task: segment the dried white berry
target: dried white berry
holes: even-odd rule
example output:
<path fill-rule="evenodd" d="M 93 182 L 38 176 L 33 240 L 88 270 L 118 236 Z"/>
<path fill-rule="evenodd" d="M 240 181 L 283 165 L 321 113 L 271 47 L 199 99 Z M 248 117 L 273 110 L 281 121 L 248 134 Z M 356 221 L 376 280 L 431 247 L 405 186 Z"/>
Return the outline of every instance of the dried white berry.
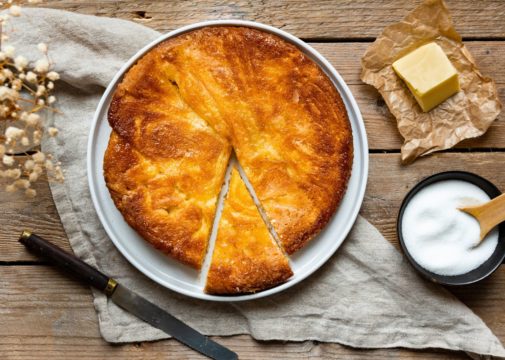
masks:
<path fill-rule="evenodd" d="M 37 102 L 38 105 L 40 106 L 44 106 L 45 105 L 45 101 L 43 99 L 39 99 Z"/>
<path fill-rule="evenodd" d="M 19 94 L 16 90 L 8 88 L 7 86 L 0 86 L 0 100 L 9 100 L 14 101 L 18 98 Z"/>
<path fill-rule="evenodd" d="M 38 50 L 42 52 L 43 53 L 47 53 L 48 49 L 47 44 L 43 43 L 39 43 L 37 46 Z"/>
<path fill-rule="evenodd" d="M 34 166 L 35 166 L 35 162 L 33 160 L 29 159 L 30 160 L 25 161 L 24 166 L 25 169 L 29 171 L 33 170 Z"/>
<path fill-rule="evenodd" d="M 18 70 L 22 70 L 28 65 L 28 61 L 24 56 L 20 55 L 15 58 L 14 63 L 16 67 Z"/>
<path fill-rule="evenodd" d="M 47 88 L 52 90 L 53 88 L 54 90 L 54 83 L 51 81 L 47 83 Z"/>
<path fill-rule="evenodd" d="M 42 137 L 42 132 L 39 130 L 35 130 L 33 133 L 33 144 L 35 145 L 39 145 Z"/>
<path fill-rule="evenodd" d="M 44 169 L 40 166 L 42 165 L 36 164 L 34 167 L 33 172 L 38 174 L 38 175 L 42 174 L 43 170 Z"/>
<path fill-rule="evenodd" d="M 40 121 L 40 117 L 39 115 L 35 113 L 30 113 L 26 118 L 26 123 L 31 126 L 36 126 L 38 125 Z"/>
<path fill-rule="evenodd" d="M 55 81 L 60 79 L 60 75 L 56 72 L 54 71 L 52 71 L 47 74 L 47 78 L 52 81 Z"/>
<path fill-rule="evenodd" d="M 57 166 L 56 166 L 54 170 L 54 178 L 58 181 L 63 181 L 64 179 L 63 171 L 62 171 L 61 167 Z"/>
<path fill-rule="evenodd" d="M 30 143 L 28 137 L 25 136 L 21 138 L 21 144 L 24 146 L 29 146 Z"/>
<path fill-rule="evenodd" d="M 15 52 L 15 48 L 13 46 L 9 45 L 5 47 L 4 51 L 6 56 L 10 57 L 14 57 L 13 56 Z"/>
<path fill-rule="evenodd" d="M 16 5 L 11 5 L 10 9 L 10 13 L 14 16 L 17 17 L 21 15 L 21 7 Z"/>
<path fill-rule="evenodd" d="M 47 59 L 43 58 L 38 60 L 37 60 L 35 64 L 35 71 L 39 73 L 46 73 L 49 69 L 49 64 Z M 50 80 L 52 80 L 51 78 Z"/>
<path fill-rule="evenodd" d="M 39 85 L 37 88 L 36 96 L 40 97 L 40 96 L 44 95 L 46 91 L 46 87 L 43 85 Z"/>
<path fill-rule="evenodd" d="M 49 127 L 47 130 L 49 135 L 52 137 L 54 137 L 58 135 L 59 131 L 57 128 L 53 127 Z"/>
<path fill-rule="evenodd" d="M 18 139 L 24 135 L 25 133 L 25 131 L 16 127 L 12 126 L 10 126 L 6 129 L 5 133 L 5 137 L 9 139 Z"/>
<path fill-rule="evenodd" d="M 7 166 L 12 166 L 14 164 L 14 160 L 13 156 L 5 155 L 4 155 L 2 159 L 3 164 L 5 164 Z"/>
<path fill-rule="evenodd" d="M 45 164 L 45 168 L 49 171 L 53 170 L 54 166 L 52 162 L 50 160 L 46 160 Z"/>
<path fill-rule="evenodd" d="M 44 162 L 45 160 L 45 154 L 41 152 L 36 152 L 36 153 L 32 155 L 32 158 L 35 162 L 40 164 Z"/>
<path fill-rule="evenodd" d="M 12 81 L 12 85 L 11 86 L 13 90 L 17 91 L 21 90 L 22 85 L 22 81 L 20 78 Z M 19 78 L 21 74 L 22 75 L 21 73 L 19 76 Z"/>
<path fill-rule="evenodd" d="M 6 100 L 15 101 L 18 99 L 19 95 L 19 94 L 16 90 L 9 88 L 6 86 L 0 86 L 0 100 Z M 9 110 L 7 107 L 7 111 Z"/>
<path fill-rule="evenodd" d="M 37 191 L 31 188 L 29 188 L 25 191 L 25 195 L 30 198 L 34 198 L 35 197 L 37 193 L 35 192 Z"/>
<path fill-rule="evenodd" d="M 29 114 L 26 118 L 26 124 L 29 126 L 35 127 L 39 125 L 40 121 L 40 117 L 39 114 L 31 113 L 33 114 Z"/>
<path fill-rule="evenodd" d="M 56 97 L 52 95 L 48 97 L 48 104 L 52 104 L 56 101 Z"/>
<path fill-rule="evenodd" d="M 31 172 L 29 176 L 29 180 L 30 182 L 34 182 L 37 181 L 40 175 L 40 173 L 33 171 L 35 172 Z"/>
<path fill-rule="evenodd" d="M 4 68 L 2 71 L 3 75 L 7 78 L 12 78 L 13 76 L 13 74 L 11 70 L 7 69 Z"/>
<path fill-rule="evenodd" d="M 26 80 L 31 83 L 36 83 L 37 81 L 37 76 L 34 72 L 30 71 L 26 74 Z"/>

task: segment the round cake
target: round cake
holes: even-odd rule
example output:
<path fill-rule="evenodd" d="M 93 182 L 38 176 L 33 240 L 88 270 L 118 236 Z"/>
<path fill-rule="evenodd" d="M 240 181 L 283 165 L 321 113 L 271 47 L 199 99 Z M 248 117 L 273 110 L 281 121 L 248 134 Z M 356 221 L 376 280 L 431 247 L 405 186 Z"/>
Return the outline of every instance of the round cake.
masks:
<path fill-rule="evenodd" d="M 216 212 L 216 203 L 223 184 L 230 157 L 234 153 L 258 201 L 256 210 L 262 216 L 252 216 L 250 202 L 241 192 L 240 201 L 229 199 L 233 207 L 226 219 L 220 219 L 217 234 L 220 252 L 229 257 L 220 261 L 213 255 L 210 270 L 214 269 L 213 284 L 221 277 L 226 286 L 214 285 L 223 293 L 244 293 L 263 290 L 286 280 L 292 273 L 285 257 L 302 248 L 326 225 L 342 200 L 351 173 L 353 154 L 352 131 L 342 99 L 331 81 L 321 69 L 295 46 L 273 34 L 246 27 L 222 26 L 207 26 L 166 40 L 149 51 L 130 68 L 116 89 L 107 114 L 112 131 L 104 159 L 104 176 L 113 201 L 129 225 L 154 246 L 171 257 L 197 269 L 201 268 L 208 249 L 209 237 Z M 244 281 L 250 274 L 268 274 L 268 257 L 275 252 L 275 264 L 270 264 L 276 273 L 283 274 L 260 284 Z M 247 221 L 238 221 L 241 209 L 248 214 Z M 263 241 L 255 241 L 251 236 L 262 233 Z M 270 230 L 271 243 L 263 229 L 263 225 Z M 245 262 L 248 270 L 240 271 Z"/>

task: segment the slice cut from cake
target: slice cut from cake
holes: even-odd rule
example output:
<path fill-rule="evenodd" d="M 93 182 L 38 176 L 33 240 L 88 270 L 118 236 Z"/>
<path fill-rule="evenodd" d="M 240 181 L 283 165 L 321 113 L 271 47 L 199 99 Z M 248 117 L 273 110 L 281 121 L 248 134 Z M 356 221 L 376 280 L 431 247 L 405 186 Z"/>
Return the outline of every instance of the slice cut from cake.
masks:
<path fill-rule="evenodd" d="M 219 223 L 216 241 L 207 278 L 205 292 L 213 294 L 231 294 L 250 293 L 264 290 L 275 286 L 286 281 L 293 274 L 287 258 L 271 235 L 236 168 L 232 172 L 229 189 Z"/>

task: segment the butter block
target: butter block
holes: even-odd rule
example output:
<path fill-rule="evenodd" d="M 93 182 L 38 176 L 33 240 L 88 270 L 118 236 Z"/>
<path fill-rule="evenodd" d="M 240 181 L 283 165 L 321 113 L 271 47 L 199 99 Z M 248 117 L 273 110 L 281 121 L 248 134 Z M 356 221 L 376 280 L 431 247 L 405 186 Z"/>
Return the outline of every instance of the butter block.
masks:
<path fill-rule="evenodd" d="M 392 65 L 395 72 L 406 84 L 415 97 L 418 103 L 424 112 L 428 112 L 435 107 L 460 90 L 458 75 L 456 70 L 440 46 L 433 42 L 422 46 L 396 61 Z"/>

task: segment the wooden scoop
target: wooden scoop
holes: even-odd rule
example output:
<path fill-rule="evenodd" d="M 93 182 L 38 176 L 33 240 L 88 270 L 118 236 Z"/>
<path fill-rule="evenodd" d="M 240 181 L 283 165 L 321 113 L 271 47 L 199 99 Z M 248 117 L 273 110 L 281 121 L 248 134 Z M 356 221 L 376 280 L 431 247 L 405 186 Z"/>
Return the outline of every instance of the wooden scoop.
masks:
<path fill-rule="evenodd" d="M 464 207 L 458 209 L 471 215 L 476 218 L 480 225 L 480 239 L 479 243 L 483 240 L 488 233 L 496 226 L 505 220 L 505 193 L 485 203 L 476 206 Z"/>

